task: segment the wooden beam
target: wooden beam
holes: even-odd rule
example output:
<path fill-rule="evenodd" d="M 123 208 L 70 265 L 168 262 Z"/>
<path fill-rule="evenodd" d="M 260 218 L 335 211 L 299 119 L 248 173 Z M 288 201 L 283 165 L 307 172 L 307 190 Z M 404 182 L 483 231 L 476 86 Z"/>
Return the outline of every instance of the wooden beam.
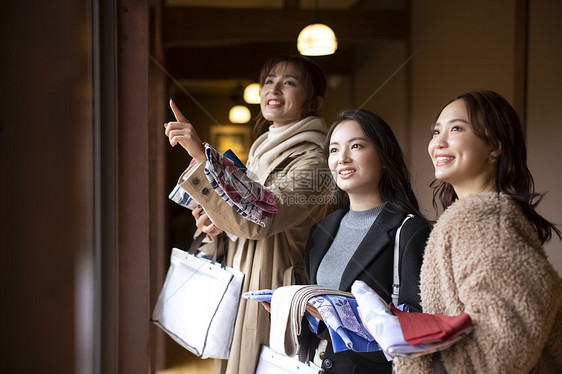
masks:
<path fill-rule="evenodd" d="M 284 9 L 299 9 L 300 4 L 300 0 L 284 0 Z"/>
<path fill-rule="evenodd" d="M 299 32 L 307 25 L 316 20 L 316 12 L 312 10 L 278 9 L 242 9 L 175 7 L 165 7 L 163 11 L 163 41 L 165 47 L 189 46 L 193 47 L 235 45 L 268 42 L 295 42 Z M 340 41 L 364 42 L 384 38 L 407 38 L 409 34 L 409 20 L 407 10 L 358 10 L 354 9 L 345 11 L 337 10 L 322 10 L 319 15 L 320 21 L 329 25 L 334 31 Z"/>
<path fill-rule="evenodd" d="M 219 48 L 168 48 L 165 52 L 165 64 L 168 74 L 175 79 L 240 79 L 257 80 L 261 66 L 267 58 L 280 53 L 291 53 L 298 54 L 296 43 L 269 43 L 234 46 L 227 46 Z M 313 57 L 311 59 L 319 64 L 327 75 L 336 74 L 350 74 L 353 67 L 353 48 L 349 46 L 342 46 L 334 55 Z"/>

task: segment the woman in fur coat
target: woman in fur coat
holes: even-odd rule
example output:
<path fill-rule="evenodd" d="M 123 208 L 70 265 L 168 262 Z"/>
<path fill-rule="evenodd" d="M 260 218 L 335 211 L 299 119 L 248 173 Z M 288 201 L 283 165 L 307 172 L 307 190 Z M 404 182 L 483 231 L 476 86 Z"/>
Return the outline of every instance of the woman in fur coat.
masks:
<path fill-rule="evenodd" d="M 421 304 L 424 312 L 451 315 L 469 313 L 475 327 L 472 333 L 449 348 L 438 353 L 417 358 L 395 360 L 396 373 L 562 373 L 562 281 L 546 256 L 543 246 L 554 234 L 560 237 L 560 231 L 535 210 L 540 198 L 534 191 L 533 179 L 527 167 L 525 143 L 520 122 L 513 108 L 503 97 L 492 91 L 472 91 L 460 95 L 443 108 L 433 128 L 433 137 L 427 147 L 435 169 L 434 196 L 446 209 L 432 231 L 425 252 L 420 278 Z"/>

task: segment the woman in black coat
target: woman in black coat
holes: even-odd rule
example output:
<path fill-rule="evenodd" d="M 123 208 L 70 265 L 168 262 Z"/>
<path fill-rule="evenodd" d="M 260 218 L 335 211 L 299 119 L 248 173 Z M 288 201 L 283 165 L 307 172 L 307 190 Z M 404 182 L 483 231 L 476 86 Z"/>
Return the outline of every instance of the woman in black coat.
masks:
<path fill-rule="evenodd" d="M 414 216 L 405 222 L 400 234 L 399 257 L 400 290 L 398 304 L 406 304 L 411 311 L 421 311 L 419 292 L 419 276 L 425 244 L 430 232 L 430 226 L 420 213 L 418 203 L 412 190 L 403 153 L 391 129 L 380 117 L 366 110 L 346 110 L 340 114 L 328 133 L 325 151 L 330 169 L 338 187 L 341 207 L 311 228 L 305 255 L 305 271 L 309 284 L 316 284 L 349 292 L 354 281 L 359 279 L 365 282 L 387 301 L 391 301 L 393 278 L 394 241 L 396 232 L 408 214 Z M 350 350 L 334 353 L 331 344 L 326 327 L 318 329 L 318 336 L 310 342 L 309 356 L 327 373 L 392 373 L 392 365 L 381 352 L 359 353 Z M 327 344 L 318 344 L 321 339 L 327 340 Z"/>

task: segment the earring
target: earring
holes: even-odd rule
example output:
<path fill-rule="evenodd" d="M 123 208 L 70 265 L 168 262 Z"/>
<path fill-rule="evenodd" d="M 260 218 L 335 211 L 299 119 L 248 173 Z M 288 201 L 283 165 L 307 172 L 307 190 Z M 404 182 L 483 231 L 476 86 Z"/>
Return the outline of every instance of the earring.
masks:
<path fill-rule="evenodd" d="M 487 158 L 488 164 L 492 166 L 496 165 L 497 161 L 497 157 L 490 156 Z"/>

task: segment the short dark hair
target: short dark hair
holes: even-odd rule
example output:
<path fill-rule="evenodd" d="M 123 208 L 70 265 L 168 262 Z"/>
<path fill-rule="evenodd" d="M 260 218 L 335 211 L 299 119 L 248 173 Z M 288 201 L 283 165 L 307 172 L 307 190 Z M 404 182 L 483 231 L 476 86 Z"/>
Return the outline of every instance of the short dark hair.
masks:
<path fill-rule="evenodd" d="M 341 112 L 330 127 L 324 147 L 324 155 L 328 158 L 332 134 L 337 126 L 344 121 L 354 121 L 358 124 L 369 141 L 375 146 L 380 162 L 381 176 L 378 188 L 382 200 L 387 202 L 387 206 L 391 211 L 411 213 L 422 217 L 417 199 L 411 187 L 410 174 L 406 164 L 403 152 L 390 126 L 379 116 L 367 110 L 361 109 L 348 109 Z M 338 195 L 341 205 L 349 205 L 349 200 L 347 194 L 338 188 Z"/>
<path fill-rule="evenodd" d="M 306 100 L 303 106 L 301 114 L 301 118 L 317 114 L 319 109 L 317 98 L 320 97 L 324 98 L 326 91 L 326 78 L 322 69 L 314 62 L 308 58 L 300 55 L 288 54 L 280 54 L 272 57 L 267 60 L 262 67 L 259 78 L 260 87 L 264 85 L 266 79 L 277 64 L 284 62 L 290 63 L 295 65 L 300 74 L 299 79 L 304 86 L 307 96 Z M 261 133 L 268 122 L 260 113 L 257 118 L 254 131 L 257 134 Z"/>
<path fill-rule="evenodd" d="M 498 157 L 495 171 L 496 185 L 496 191 L 509 195 L 519 204 L 524 214 L 533 225 L 538 233 L 539 238 L 543 244 L 551 239 L 553 230 L 560 238 L 560 231 L 551 223 L 538 214 L 535 209 L 543 195 L 535 192 L 534 181 L 527 165 L 526 145 L 521 122 L 515 110 L 504 97 L 494 91 L 486 90 L 474 90 L 465 92 L 451 99 L 441 110 L 454 101 L 462 100 L 466 106 L 469 123 L 475 135 L 483 140 L 495 150 L 502 150 Z M 458 198 L 451 184 L 442 181 L 434 180 L 430 186 L 434 188 L 433 195 L 433 204 L 436 209 L 438 199 L 445 209 Z"/>

